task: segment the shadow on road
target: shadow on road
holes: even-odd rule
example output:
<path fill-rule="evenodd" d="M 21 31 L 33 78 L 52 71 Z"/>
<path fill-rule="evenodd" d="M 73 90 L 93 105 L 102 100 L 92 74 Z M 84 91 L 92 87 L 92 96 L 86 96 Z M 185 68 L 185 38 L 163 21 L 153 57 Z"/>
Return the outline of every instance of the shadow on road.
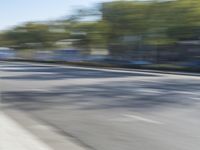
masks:
<path fill-rule="evenodd" d="M 123 108 L 136 109 L 150 109 L 164 106 L 168 105 L 173 106 L 186 106 L 195 105 L 198 101 L 200 90 L 200 83 L 189 83 L 170 81 L 166 80 L 165 82 L 156 83 L 148 82 L 138 82 L 134 81 L 124 82 L 111 82 L 107 84 L 79 85 L 55 87 L 49 90 L 45 91 L 11 91 L 3 93 L 3 103 L 11 104 L 10 107 L 24 109 L 32 111 L 40 109 L 51 109 L 52 107 L 63 106 L 84 110 L 107 109 Z"/>

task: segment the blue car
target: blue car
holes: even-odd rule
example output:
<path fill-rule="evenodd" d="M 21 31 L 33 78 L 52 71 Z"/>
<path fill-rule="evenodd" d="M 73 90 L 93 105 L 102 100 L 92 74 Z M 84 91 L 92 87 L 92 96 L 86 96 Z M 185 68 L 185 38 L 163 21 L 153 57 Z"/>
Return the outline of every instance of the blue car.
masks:
<path fill-rule="evenodd" d="M 7 60 L 15 58 L 15 54 L 14 50 L 7 48 L 0 48 L 0 60 Z"/>

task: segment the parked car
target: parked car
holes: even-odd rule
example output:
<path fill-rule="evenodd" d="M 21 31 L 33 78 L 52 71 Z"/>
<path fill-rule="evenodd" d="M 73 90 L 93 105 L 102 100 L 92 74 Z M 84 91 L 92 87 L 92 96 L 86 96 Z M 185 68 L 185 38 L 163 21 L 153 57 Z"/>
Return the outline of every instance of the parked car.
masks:
<path fill-rule="evenodd" d="M 37 51 L 34 57 L 35 60 L 40 61 L 49 61 L 53 59 L 52 54 L 52 52 L 50 51 Z"/>
<path fill-rule="evenodd" d="M 14 59 L 15 57 L 15 51 L 13 49 L 7 48 L 2 48 L 4 47 L 0 48 L 0 60 L 5 60 Z"/>
<path fill-rule="evenodd" d="M 137 60 L 135 61 L 129 61 L 129 63 L 127 64 L 132 65 L 148 65 L 152 64 L 152 62 L 144 60 Z"/>
<path fill-rule="evenodd" d="M 189 67 L 193 67 L 198 68 L 196 67 L 200 68 L 200 60 L 195 60 L 191 61 L 188 61 L 181 64 L 183 66 Z"/>

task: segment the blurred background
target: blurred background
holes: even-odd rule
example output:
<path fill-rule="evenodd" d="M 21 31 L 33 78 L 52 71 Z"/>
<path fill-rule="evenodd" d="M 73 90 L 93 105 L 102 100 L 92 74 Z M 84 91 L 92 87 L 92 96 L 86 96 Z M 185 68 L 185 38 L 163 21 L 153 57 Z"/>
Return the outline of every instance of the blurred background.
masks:
<path fill-rule="evenodd" d="M 70 1 L 66 3 L 67 14 L 59 17 L 55 17 L 54 13 L 54 9 L 50 7 L 52 2 L 41 4 L 45 8 L 40 8 L 37 13 L 46 16 L 51 16 L 56 19 L 49 19 L 38 21 L 28 21 L 24 23 L 15 24 L 10 27 L 5 26 L 0 33 L 0 59 L 26 59 L 48 61 L 85 62 L 94 62 L 119 65 L 125 65 L 130 67 L 143 66 L 151 68 L 172 68 L 176 69 L 193 68 L 199 68 L 200 62 L 200 17 L 200 4 L 198 0 L 168 0 L 163 1 L 159 0 L 139 1 L 91 1 L 82 2 L 78 5 Z M 61 10 L 66 10 L 62 3 L 57 2 Z M 31 20 L 27 14 L 25 20 Z M 26 8 L 23 13 L 30 13 Z M 7 12 L 8 19 L 12 13 Z M 23 10 L 23 6 L 18 5 Z M 44 9 L 44 15 L 41 9 Z M 40 3 L 38 1 L 33 3 Z"/>
<path fill-rule="evenodd" d="M 200 0 L 112 0 L 0 0 L 0 127 L 0 150 L 126 150 L 200 150 L 200 77 Z"/>

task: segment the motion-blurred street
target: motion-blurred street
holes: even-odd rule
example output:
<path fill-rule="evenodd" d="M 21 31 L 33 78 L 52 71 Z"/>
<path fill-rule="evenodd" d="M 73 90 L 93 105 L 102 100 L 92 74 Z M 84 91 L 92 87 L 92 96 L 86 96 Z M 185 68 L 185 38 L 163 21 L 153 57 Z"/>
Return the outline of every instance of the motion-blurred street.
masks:
<path fill-rule="evenodd" d="M 148 72 L 99 69 L 79 67 L 51 65 L 28 63 L 0 62 L 0 76 L 1 102 L 4 108 L 5 112 L 15 110 L 28 115 L 33 119 L 37 120 L 39 124 L 45 124 L 55 129 L 58 133 L 70 138 L 75 142 L 87 149 L 98 150 L 200 150 L 200 144 L 200 76 L 193 76 L 153 73 Z M 15 113 L 10 116 L 15 118 Z"/>

